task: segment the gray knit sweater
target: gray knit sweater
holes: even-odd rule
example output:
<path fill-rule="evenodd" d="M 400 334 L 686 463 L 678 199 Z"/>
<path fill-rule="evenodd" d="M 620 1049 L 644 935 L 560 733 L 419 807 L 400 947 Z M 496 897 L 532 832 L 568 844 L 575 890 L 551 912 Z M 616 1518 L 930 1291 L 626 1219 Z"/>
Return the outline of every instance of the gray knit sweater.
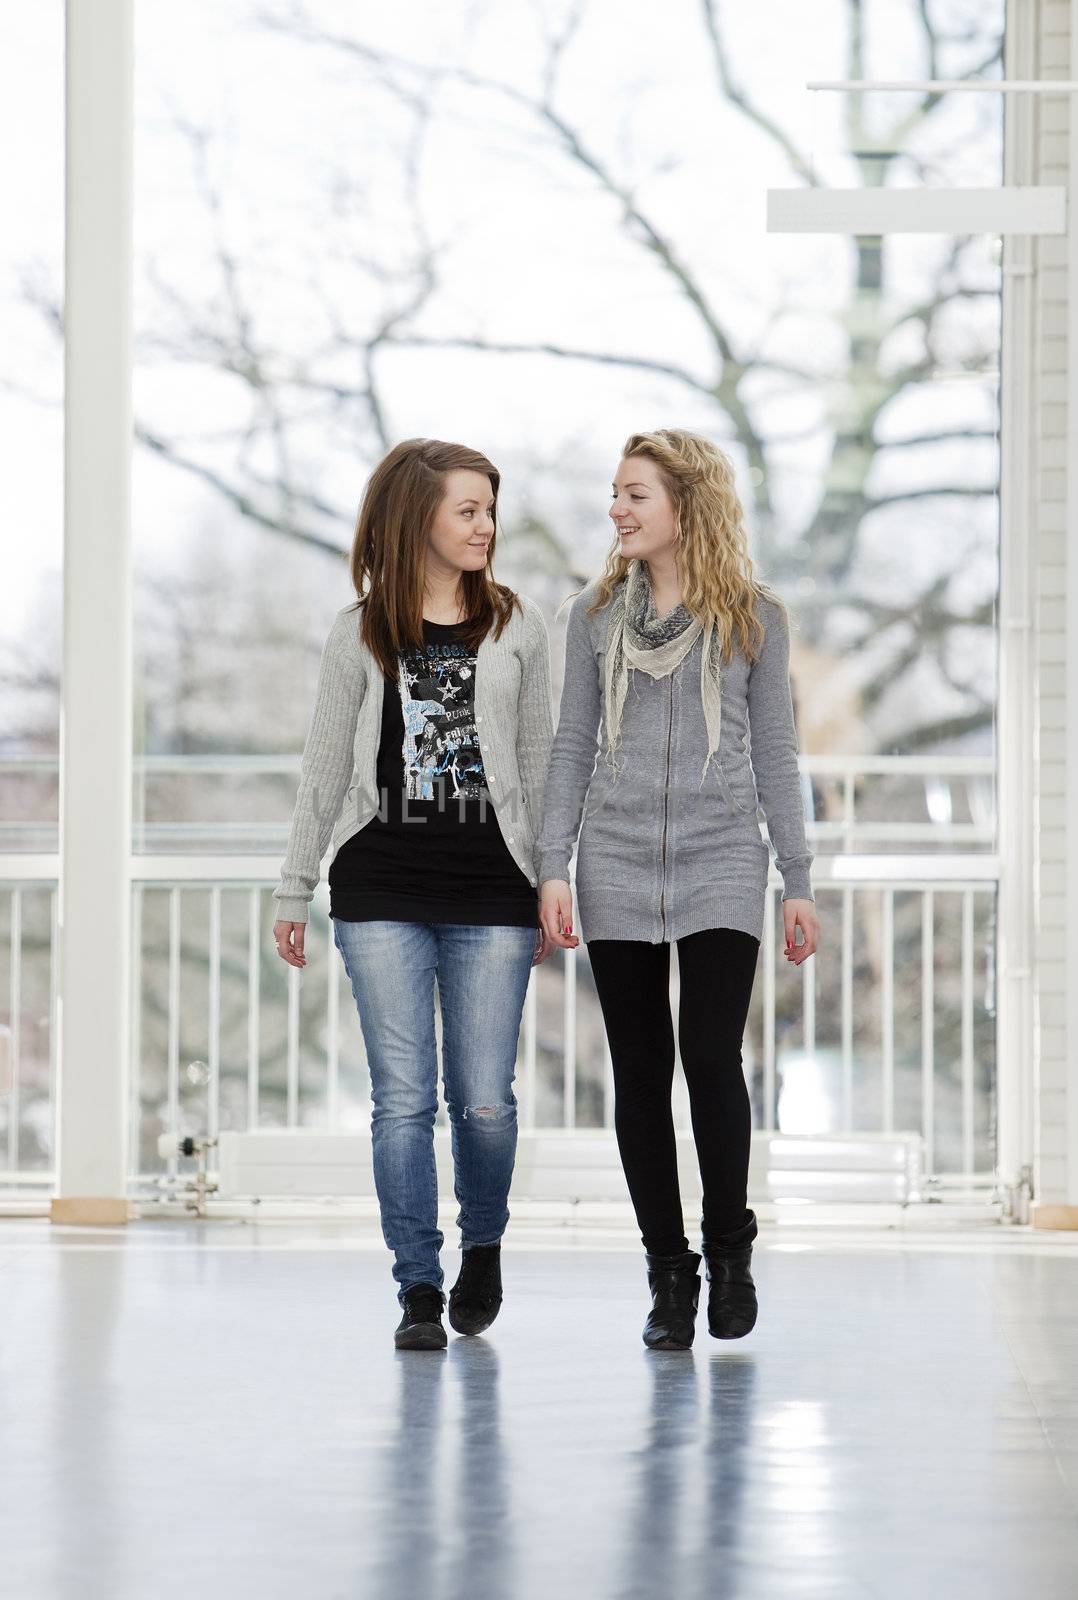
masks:
<path fill-rule="evenodd" d="M 374 818 L 381 805 L 376 772 L 385 678 L 360 636 L 360 613 L 350 605 L 338 612 L 322 651 L 314 708 L 301 763 L 301 775 L 276 900 L 275 920 L 305 922 L 329 844 L 335 849 Z M 549 639 L 543 612 L 535 602 L 521 595 L 523 615 L 515 610 L 497 642 L 489 633 L 478 649 L 474 694 L 475 720 L 490 798 L 507 848 L 531 884 L 538 884 L 535 836 L 553 731 Z"/>
<path fill-rule="evenodd" d="M 789 635 L 780 607 L 761 596 L 757 609 L 767 635 L 758 659 L 751 664 L 737 646 L 722 675 L 720 743 L 700 781 L 707 756 L 706 722 L 700 692 L 700 639 L 666 678 L 632 670 L 622 714 L 616 776 L 611 773 L 602 686 L 610 607 L 587 616 L 598 586 L 594 580 L 573 600 L 568 617 L 564 684 L 542 807 L 539 852 L 539 880 L 567 880 L 575 846 L 576 932 L 584 939 L 670 941 L 707 928 L 736 927 L 761 939 L 770 859 L 757 818 L 762 806 L 787 898 L 813 898 L 789 674 Z"/>

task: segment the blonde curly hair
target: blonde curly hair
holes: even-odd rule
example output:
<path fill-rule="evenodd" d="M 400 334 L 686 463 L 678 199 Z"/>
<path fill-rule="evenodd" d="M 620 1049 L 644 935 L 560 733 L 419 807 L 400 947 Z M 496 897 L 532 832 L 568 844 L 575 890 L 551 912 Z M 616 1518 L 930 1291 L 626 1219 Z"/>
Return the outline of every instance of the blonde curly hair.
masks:
<path fill-rule="evenodd" d="M 731 461 L 719 447 L 705 437 L 677 428 L 632 433 L 623 445 L 622 458 L 644 458 L 655 462 L 674 504 L 683 603 L 692 616 L 702 622 L 713 616 L 724 662 L 730 662 L 735 635 L 745 658 L 754 661 L 764 641 L 765 628 L 754 607 L 758 596 L 775 602 L 785 621 L 787 612 L 781 598 L 754 573 Z M 586 611 L 590 615 L 603 608 L 627 573 L 630 560 L 615 542 L 598 581 L 597 595 Z"/>

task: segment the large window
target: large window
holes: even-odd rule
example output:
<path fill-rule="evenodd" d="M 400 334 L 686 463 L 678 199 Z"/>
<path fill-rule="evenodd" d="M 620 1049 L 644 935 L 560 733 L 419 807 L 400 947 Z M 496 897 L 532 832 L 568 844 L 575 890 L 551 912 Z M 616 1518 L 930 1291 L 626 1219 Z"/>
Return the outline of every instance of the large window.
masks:
<path fill-rule="evenodd" d="M 676 423 L 712 434 L 735 459 L 758 569 L 785 594 L 795 618 L 794 687 L 817 854 L 983 853 L 994 849 L 1000 255 L 997 239 L 768 235 L 763 194 L 774 185 L 999 183 L 1003 123 L 997 95 L 815 97 L 793 92 L 808 76 L 998 77 L 1003 0 L 750 6 L 719 0 L 656 14 L 608 1 L 509 0 L 460 8 L 246 0 L 138 1 L 134 516 L 136 524 L 135 853 L 281 855 L 323 634 L 350 596 L 346 556 L 363 479 L 390 442 L 415 434 L 455 437 L 489 452 L 505 474 L 498 575 L 546 607 L 559 693 L 563 597 L 599 569 L 611 541 L 605 503 L 622 439 L 639 426 Z M 896 883 L 885 895 L 819 896 L 831 939 L 813 967 L 811 997 L 793 971 L 758 984 L 746 1053 L 758 1120 L 796 1129 L 922 1125 L 925 1033 L 915 984 L 931 933 L 936 1155 L 981 1168 L 991 1159 L 993 896 Z M 298 990 L 268 944 L 269 887 L 174 881 L 150 872 L 139 891 L 138 1162 L 151 1169 L 157 1129 L 188 1114 L 202 1126 L 208 1082 L 226 1124 L 366 1116 L 361 1039 L 317 897 L 309 933 L 317 956 Z M 12 254 L 7 277 L 34 395 L 0 395 L 28 447 L 17 466 L 18 519 L 58 547 L 57 392 L 57 203 L 20 175 L 39 212 L 45 271 Z M 576 1041 L 568 1090 L 564 1044 L 566 964 L 557 956 L 536 971 L 536 1120 L 600 1124 L 611 1111 L 601 1025 L 583 947 L 573 976 Z M 29 164 L 58 160 L 58 4 L 1 24 L 43 41 L 42 137 L 19 141 Z M 59 591 L 44 562 L 35 611 L 4 616 L 11 661 L 36 661 L 59 628 Z M 55 745 L 56 684 L 18 685 L 22 752 Z M 326 1084 L 327 978 L 339 984 L 340 1074 Z"/>
<path fill-rule="evenodd" d="M 798 622 L 793 661 L 802 750 L 834 764 L 810 784 L 819 851 L 992 848 L 997 568 L 999 253 L 985 239 L 769 237 L 761 196 L 773 183 L 999 182 L 1002 132 L 995 97 L 790 102 L 789 84 L 806 73 L 999 75 L 1000 8 L 865 4 L 856 37 L 849 7 L 757 9 L 717 3 L 670 13 L 659 30 L 614 3 L 475 6 L 465 33 L 453 7 L 203 5 L 183 11 L 147 0 L 139 7 L 138 363 L 136 500 L 143 748 L 157 757 L 220 757 L 219 772 L 162 765 L 146 779 L 139 846 L 280 845 L 296 777 L 234 761 L 295 755 L 303 739 L 322 631 L 349 591 L 343 557 L 364 476 L 389 442 L 415 433 L 457 437 L 486 449 L 505 471 L 505 527 L 498 574 L 547 606 L 560 673 L 559 599 L 599 568 L 609 543 L 606 490 L 624 436 L 638 426 L 671 421 L 712 433 L 736 459 L 759 568 L 786 594 Z M 900 984 L 891 1040 L 882 1037 L 884 918 L 894 961 L 917 968 L 924 934 L 924 898 L 898 888 L 886 910 L 868 893 L 853 904 L 853 949 L 843 952 L 837 903 L 820 898 L 832 938 L 818 962 L 814 1036 L 806 1053 L 799 978 L 778 975 L 776 1078 L 754 1071 L 758 1120 L 774 1094 L 787 1126 L 914 1124 L 921 1113 L 921 1021 L 913 988 Z M 938 892 L 932 905 L 939 1052 L 956 1070 L 941 1075 L 936 1140 L 958 1139 L 963 895 Z M 601 1038 L 584 952 L 576 987 L 577 1047 L 571 1113 L 586 1125 L 609 1111 Z M 539 1122 L 563 1115 L 562 966 L 556 957 L 538 971 Z M 261 993 L 280 996 L 280 1026 L 264 1041 L 262 1117 L 284 1116 L 287 1082 L 286 973 L 268 961 Z M 316 970 L 304 977 L 299 1076 L 319 1117 L 324 1005 Z M 843 962 L 853 960 L 852 1044 L 858 1068 L 842 1099 Z M 975 899 L 975 963 L 984 976 L 991 944 L 991 897 Z M 991 1006 L 980 1005 L 977 1059 L 991 1087 Z M 357 1030 L 345 1048 L 352 1096 L 365 1096 Z M 164 938 L 167 894 L 147 894 L 146 925 Z M 194 950 L 207 909 L 186 894 Z M 981 1095 L 977 1139 L 989 1138 L 990 1096 Z M 872 756 L 917 758 L 873 773 Z M 326 926 L 317 901 L 311 938 Z"/>
<path fill-rule="evenodd" d="M 0 169 L 0 207 L 6 223 L 0 235 L 0 435 L 4 442 L 0 492 L 0 542 L 3 548 L 3 581 L 0 588 L 0 854 L 50 853 L 57 849 L 63 544 L 62 292 L 64 191 L 63 83 L 64 63 L 62 0 L 42 0 L 41 4 L 0 9 L 0 142 L 6 154 Z M 0 1023 L 11 1031 L 12 1090 L 0 1096 L 0 1172 L 40 1172 L 51 1163 L 53 1146 L 51 1090 L 55 1064 L 55 1033 L 50 991 L 56 910 L 55 884 L 38 876 L 5 882 L 0 890 Z"/>

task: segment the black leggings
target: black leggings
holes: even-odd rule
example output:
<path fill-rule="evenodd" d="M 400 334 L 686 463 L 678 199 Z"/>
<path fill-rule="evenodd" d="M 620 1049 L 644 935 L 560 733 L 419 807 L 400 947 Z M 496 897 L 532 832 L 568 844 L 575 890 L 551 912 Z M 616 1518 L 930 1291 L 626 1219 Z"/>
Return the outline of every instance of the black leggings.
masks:
<path fill-rule="evenodd" d="M 599 939 L 588 942 L 587 949 L 611 1049 L 615 1092 L 615 1128 L 621 1158 L 645 1249 L 659 1255 L 688 1250 L 679 1187 L 671 1100 L 675 1051 L 669 992 L 670 943 Z M 690 1100 L 692 1126 L 702 1181 L 704 1238 L 713 1239 L 748 1222 L 747 1187 L 752 1112 L 743 1073 L 741 1048 L 760 945 L 754 936 L 738 929 L 707 929 L 677 940 L 680 983 L 678 1038 Z"/>

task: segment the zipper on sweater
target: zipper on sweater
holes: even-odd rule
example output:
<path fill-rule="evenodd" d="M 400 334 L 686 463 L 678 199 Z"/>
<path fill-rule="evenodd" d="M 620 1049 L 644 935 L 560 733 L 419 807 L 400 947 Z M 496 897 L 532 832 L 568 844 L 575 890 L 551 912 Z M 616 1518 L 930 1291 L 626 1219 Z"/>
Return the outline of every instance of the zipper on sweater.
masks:
<path fill-rule="evenodd" d="M 673 690 L 672 675 L 668 675 L 669 692 L 668 707 L 668 734 L 666 752 L 666 767 L 664 785 L 664 813 L 661 849 L 662 875 L 660 905 L 662 940 L 666 938 L 665 891 L 666 867 L 666 848 L 671 738 L 672 734 L 672 708 Z"/>

